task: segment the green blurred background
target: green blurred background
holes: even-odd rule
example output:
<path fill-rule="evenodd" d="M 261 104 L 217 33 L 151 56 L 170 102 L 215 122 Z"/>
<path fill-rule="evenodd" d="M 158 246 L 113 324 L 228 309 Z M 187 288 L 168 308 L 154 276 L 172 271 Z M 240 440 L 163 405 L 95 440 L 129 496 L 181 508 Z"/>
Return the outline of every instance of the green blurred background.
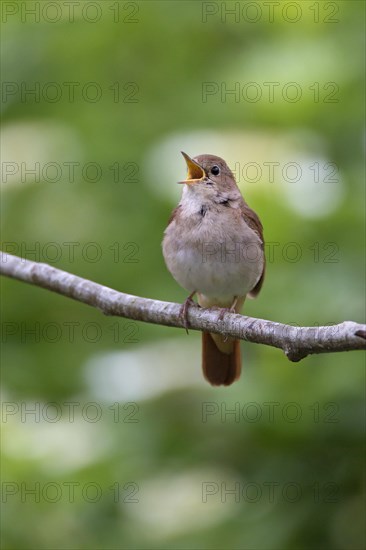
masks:
<path fill-rule="evenodd" d="M 161 252 L 162 233 L 182 190 L 175 183 L 186 174 L 180 149 L 191 155 L 210 153 L 224 157 L 234 170 L 245 197 L 262 218 L 270 258 L 265 283 L 259 298 L 246 304 L 247 315 L 298 325 L 334 324 L 345 320 L 364 321 L 363 160 L 363 118 L 364 2 L 332 2 L 74 2 L 2 2 L 2 248 L 17 255 L 47 263 L 124 292 L 169 301 L 183 302 L 185 295 L 166 270 Z M 359 352 L 314 356 L 292 365 L 279 350 L 242 342 L 243 373 L 239 382 L 228 388 L 211 388 L 200 375 L 200 334 L 103 316 L 99 311 L 33 286 L 3 278 L 2 322 L 3 480 L 2 546 L 8 549 L 227 548 L 260 550 L 327 549 L 364 549 L 364 355 Z"/>

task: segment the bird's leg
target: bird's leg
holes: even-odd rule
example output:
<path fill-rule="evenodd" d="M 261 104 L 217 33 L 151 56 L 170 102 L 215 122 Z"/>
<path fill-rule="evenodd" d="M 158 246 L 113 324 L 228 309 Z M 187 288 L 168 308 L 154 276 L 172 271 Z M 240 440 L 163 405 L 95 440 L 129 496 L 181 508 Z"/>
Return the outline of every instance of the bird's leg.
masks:
<path fill-rule="evenodd" d="M 187 315 L 188 313 L 188 309 L 190 305 L 194 304 L 193 298 L 197 291 L 193 291 L 186 299 L 182 305 L 180 311 L 179 316 L 182 318 L 185 329 L 187 334 L 189 334 L 188 329 L 188 320 Z"/>
<path fill-rule="evenodd" d="M 232 304 L 229 309 L 230 314 L 231 313 L 235 313 L 236 311 L 236 307 L 238 302 L 238 298 L 240 297 L 236 296 L 235 296 Z"/>
<path fill-rule="evenodd" d="M 224 317 L 227 312 L 231 313 L 235 313 L 236 312 L 235 310 L 238 300 L 238 296 L 235 296 L 230 308 L 220 308 L 220 312 L 218 318 L 219 321 L 222 321 Z M 224 338 L 224 342 L 226 342 L 228 338 L 226 335 Z"/>
<path fill-rule="evenodd" d="M 220 312 L 218 318 L 219 321 L 222 321 L 224 317 L 227 312 L 231 313 L 235 313 L 235 309 L 238 301 L 238 296 L 235 296 L 233 301 L 230 307 L 228 308 L 220 308 Z"/>

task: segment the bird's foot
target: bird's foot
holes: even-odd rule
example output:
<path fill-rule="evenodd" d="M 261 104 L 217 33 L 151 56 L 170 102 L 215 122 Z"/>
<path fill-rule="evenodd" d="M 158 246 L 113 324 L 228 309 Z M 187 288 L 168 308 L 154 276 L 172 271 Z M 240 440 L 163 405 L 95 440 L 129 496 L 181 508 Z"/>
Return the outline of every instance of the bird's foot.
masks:
<path fill-rule="evenodd" d="M 226 313 L 231 310 L 227 309 L 229 308 L 219 308 L 219 310 L 218 321 L 222 322 L 224 318 Z"/>
<path fill-rule="evenodd" d="M 218 321 L 222 322 L 224 318 L 226 313 L 236 313 L 236 311 L 235 309 L 237 304 L 238 298 L 239 297 L 235 297 L 232 304 L 229 308 L 219 308 L 219 310 Z M 228 338 L 227 335 L 224 339 L 224 342 L 226 342 Z"/>
<path fill-rule="evenodd" d="M 188 329 L 189 324 L 188 321 L 188 309 L 190 305 L 194 304 L 196 303 L 192 300 L 197 291 L 193 291 L 187 298 L 182 305 L 180 311 L 179 315 L 182 320 L 187 334 L 189 334 Z"/>
<path fill-rule="evenodd" d="M 236 313 L 236 311 L 235 309 L 238 301 L 238 297 L 236 295 L 230 307 L 228 308 L 219 308 L 219 313 L 220 311 L 218 318 L 219 321 L 222 321 L 226 313 Z"/>

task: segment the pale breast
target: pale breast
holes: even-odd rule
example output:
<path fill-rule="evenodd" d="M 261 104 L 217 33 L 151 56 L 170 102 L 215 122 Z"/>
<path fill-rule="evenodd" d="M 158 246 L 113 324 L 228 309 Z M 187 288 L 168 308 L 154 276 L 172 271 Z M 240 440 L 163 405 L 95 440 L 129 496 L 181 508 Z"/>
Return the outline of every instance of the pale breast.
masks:
<path fill-rule="evenodd" d="M 168 268 L 178 283 L 190 292 L 196 291 L 207 296 L 222 298 L 228 296 L 242 296 L 248 293 L 256 284 L 260 278 L 263 270 L 263 255 L 262 244 L 256 232 L 249 228 L 242 217 L 233 215 L 233 209 L 224 207 L 219 214 L 208 210 L 204 213 L 179 217 L 178 222 L 174 221 L 167 228 L 163 243 L 163 253 Z"/>

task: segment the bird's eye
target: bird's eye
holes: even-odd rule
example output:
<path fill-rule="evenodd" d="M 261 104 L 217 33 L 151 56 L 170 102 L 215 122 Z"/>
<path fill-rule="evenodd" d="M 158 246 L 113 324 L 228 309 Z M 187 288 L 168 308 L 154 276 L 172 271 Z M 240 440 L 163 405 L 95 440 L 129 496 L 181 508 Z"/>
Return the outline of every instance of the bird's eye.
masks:
<path fill-rule="evenodd" d="M 218 176 L 220 172 L 220 168 L 216 165 L 214 165 L 211 169 L 211 173 L 216 176 L 217 174 Z"/>

